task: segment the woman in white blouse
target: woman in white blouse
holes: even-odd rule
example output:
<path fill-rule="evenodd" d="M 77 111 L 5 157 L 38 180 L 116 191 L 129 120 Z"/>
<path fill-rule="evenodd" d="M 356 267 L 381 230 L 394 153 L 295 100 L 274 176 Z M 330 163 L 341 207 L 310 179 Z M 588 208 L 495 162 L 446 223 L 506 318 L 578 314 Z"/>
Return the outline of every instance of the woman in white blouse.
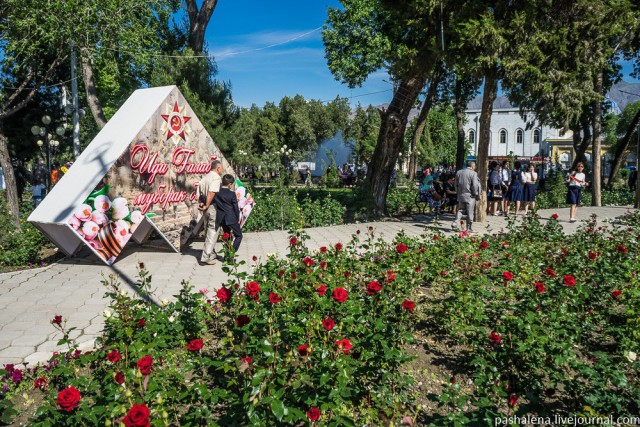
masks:
<path fill-rule="evenodd" d="M 529 205 L 533 211 L 535 209 L 536 189 L 536 184 L 538 177 L 533 164 L 529 164 L 527 171 L 524 172 L 523 177 L 524 188 L 523 191 L 523 202 L 525 205 L 525 209 L 524 211 L 525 215 L 528 213 Z"/>
<path fill-rule="evenodd" d="M 582 188 L 587 186 L 586 177 L 584 173 L 584 164 L 580 161 L 576 166 L 576 170 L 571 173 L 567 179 L 568 189 L 566 201 L 570 206 L 570 222 L 576 222 L 577 207 L 580 205 Z"/>

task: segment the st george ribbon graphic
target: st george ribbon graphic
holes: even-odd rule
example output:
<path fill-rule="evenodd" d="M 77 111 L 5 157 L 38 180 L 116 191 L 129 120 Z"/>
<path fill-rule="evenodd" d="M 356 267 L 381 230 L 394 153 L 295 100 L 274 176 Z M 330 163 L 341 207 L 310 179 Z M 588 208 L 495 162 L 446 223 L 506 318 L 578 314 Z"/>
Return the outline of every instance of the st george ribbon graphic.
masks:
<path fill-rule="evenodd" d="M 222 160 L 224 172 L 235 175 L 229 163 L 193 112 L 176 86 L 136 90 L 87 147 L 69 170 L 55 186 L 28 219 L 65 253 L 71 255 L 85 245 L 109 266 L 115 261 L 130 239 L 142 244 L 155 229 L 173 250 L 179 251 L 198 230 L 202 221 L 197 199 L 198 182 L 211 170 L 211 160 Z M 240 181 L 236 181 L 236 192 L 241 212 L 241 225 L 245 222 L 255 203 Z"/>

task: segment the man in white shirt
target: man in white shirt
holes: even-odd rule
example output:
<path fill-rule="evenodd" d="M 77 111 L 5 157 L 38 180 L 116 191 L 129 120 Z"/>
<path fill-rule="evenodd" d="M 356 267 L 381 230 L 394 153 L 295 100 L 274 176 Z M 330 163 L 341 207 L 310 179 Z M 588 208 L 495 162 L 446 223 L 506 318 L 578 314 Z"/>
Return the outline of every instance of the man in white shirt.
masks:
<path fill-rule="evenodd" d="M 221 175 L 223 171 L 222 161 L 216 159 L 211 162 L 211 171 L 199 182 L 198 189 L 198 194 L 199 204 L 198 209 L 202 212 L 204 217 L 205 239 L 203 251 L 201 258 L 201 263 L 212 265 L 216 263 L 217 255 L 214 249 L 218 236 L 218 229 L 216 229 L 216 207 L 213 201 L 216 194 L 220 191 L 221 181 Z"/>

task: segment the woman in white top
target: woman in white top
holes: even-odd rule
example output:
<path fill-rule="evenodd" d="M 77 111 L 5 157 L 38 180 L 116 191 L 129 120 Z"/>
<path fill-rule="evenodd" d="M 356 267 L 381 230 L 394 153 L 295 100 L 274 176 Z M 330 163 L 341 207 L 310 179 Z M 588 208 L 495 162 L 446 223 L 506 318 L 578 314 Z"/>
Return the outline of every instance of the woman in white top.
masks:
<path fill-rule="evenodd" d="M 523 202 L 525 205 L 525 209 L 524 211 L 525 215 L 528 213 L 529 205 L 533 211 L 535 209 L 536 189 L 536 184 L 538 177 L 533 164 L 529 164 L 527 171 L 524 172 L 523 177 L 524 188 L 523 191 Z"/>
<path fill-rule="evenodd" d="M 577 207 L 580 205 L 582 188 L 587 186 L 586 177 L 584 173 L 584 164 L 580 161 L 576 166 L 576 170 L 571 173 L 567 179 L 568 189 L 566 201 L 570 206 L 570 222 L 576 222 Z"/>

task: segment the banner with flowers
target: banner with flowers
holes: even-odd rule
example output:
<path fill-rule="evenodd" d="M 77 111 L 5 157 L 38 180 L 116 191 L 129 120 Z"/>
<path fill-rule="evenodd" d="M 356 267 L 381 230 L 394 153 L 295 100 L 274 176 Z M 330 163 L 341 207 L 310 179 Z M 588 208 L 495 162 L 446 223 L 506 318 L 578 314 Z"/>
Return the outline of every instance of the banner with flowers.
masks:
<path fill-rule="evenodd" d="M 154 230 L 176 251 L 181 250 L 188 242 L 201 218 L 196 194 L 199 181 L 210 171 L 212 160 L 221 160 L 224 173 L 234 174 L 230 165 L 198 119 L 176 86 L 144 89 L 136 91 L 98 134 L 29 219 L 66 253 L 72 254 L 84 243 L 107 264 L 112 264 L 132 237 L 140 244 Z M 253 200 L 239 182 L 238 196 L 245 221 L 253 206 Z"/>

